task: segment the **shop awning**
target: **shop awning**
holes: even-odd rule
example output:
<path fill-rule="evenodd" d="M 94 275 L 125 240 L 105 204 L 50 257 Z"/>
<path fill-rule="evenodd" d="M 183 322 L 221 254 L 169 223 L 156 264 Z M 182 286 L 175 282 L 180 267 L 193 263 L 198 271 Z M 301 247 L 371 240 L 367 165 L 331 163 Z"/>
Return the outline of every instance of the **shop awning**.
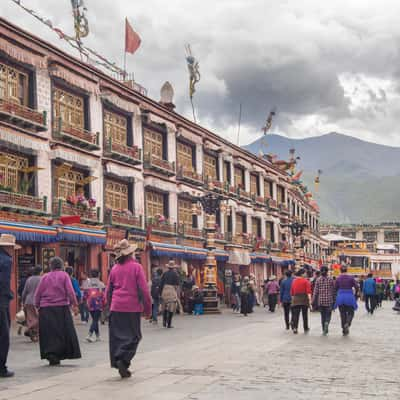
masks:
<path fill-rule="evenodd" d="M 264 263 L 270 261 L 271 259 L 270 255 L 263 253 L 250 253 L 251 262 L 254 263 Z"/>
<path fill-rule="evenodd" d="M 225 262 L 228 261 L 229 257 L 229 253 L 227 251 L 220 249 L 215 249 L 214 251 L 215 257 L 217 261 Z"/>
<path fill-rule="evenodd" d="M 272 255 L 271 260 L 272 262 L 278 264 L 282 266 L 287 267 L 291 265 L 295 265 L 295 260 L 291 259 L 286 259 L 281 257 L 273 256 Z"/>
<path fill-rule="evenodd" d="M 228 263 L 238 265 L 243 265 L 248 266 L 251 262 L 250 255 L 248 251 L 232 250 L 230 251 L 229 252 L 229 256 Z"/>
<path fill-rule="evenodd" d="M 106 244 L 106 231 L 102 230 L 91 229 L 78 227 L 66 226 L 58 226 L 57 241 L 67 241 L 83 243 L 92 244 Z"/>
<path fill-rule="evenodd" d="M 205 260 L 207 256 L 207 251 L 206 249 L 191 247 L 169 244 L 154 242 L 149 242 L 151 249 L 151 256 L 164 257 L 162 256 L 170 257 L 174 257 L 183 259 L 194 260 Z"/>
<path fill-rule="evenodd" d="M 17 241 L 38 242 L 43 242 L 47 243 L 51 242 L 55 242 L 57 238 L 57 231 L 55 227 L 40 225 L 7 221 L 0 221 L 0 233 L 4 233 L 11 234 L 15 236 Z"/>

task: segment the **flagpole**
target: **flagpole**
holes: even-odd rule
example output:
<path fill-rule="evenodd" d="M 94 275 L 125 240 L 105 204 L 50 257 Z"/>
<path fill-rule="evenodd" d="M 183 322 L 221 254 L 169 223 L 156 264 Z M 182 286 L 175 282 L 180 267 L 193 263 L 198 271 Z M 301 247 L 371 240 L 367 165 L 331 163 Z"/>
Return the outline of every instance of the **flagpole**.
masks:
<path fill-rule="evenodd" d="M 127 73 L 126 66 L 126 52 L 124 49 L 124 65 L 123 63 L 124 67 L 123 66 L 124 73 L 124 80 L 126 80 Z"/>
<path fill-rule="evenodd" d="M 127 71 L 126 70 L 126 45 L 127 37 L 126 39 L 127 22 L 127 18 L 125 18 L 125 35 L 124 52 L 124 57 L 123 66 L 124 74 L 123 79 L 126 80 Z"/>
<path fill-rule="evenodd" d="M 237 141 L 237 145 L 239 146 L 240 130 L 241 126 L 242 110 L 242 103 L 240 103 L 239 113 L 238 124 Z"/>

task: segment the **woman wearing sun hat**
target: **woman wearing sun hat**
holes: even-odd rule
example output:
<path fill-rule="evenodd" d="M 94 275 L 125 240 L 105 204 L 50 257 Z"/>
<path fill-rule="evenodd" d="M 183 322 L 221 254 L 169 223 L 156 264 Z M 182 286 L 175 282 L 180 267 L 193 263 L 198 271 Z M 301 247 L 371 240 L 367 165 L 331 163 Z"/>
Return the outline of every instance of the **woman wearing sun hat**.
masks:
<path fill-rule="evenodd" d="M 152 301 L 142 266 L 134 259 L 134 255 L 136 248 L 125 239 L 117 244 L 114 249 L 116 256 L 116 263 L 113 267 L 110 273 L 106 291 L 106 297 L 110 303 L 109 330 L 109 340 L 111 367 L 118 369 L 119 373 L 122 378 L 127 378 L 131 376 L 129 369 L 131 362 L 135 355 L 140 341 L 142 337 L 141 332 L 141 313 L 150 317 Z"/>
<path fill-rule="evenodd" d="M 175 263 L 171 259 L 167 265 L 168 270 L 164 273 L 161 279 L 161 295 L 163 310 L 163 326 L 168 328 L 172 328 L 172 320 L 173 316 L 177 309 L 178 303 L 178 298 L 177 289 L 179 286 L 180 282 L 178 273 L 175 270 Z"/>

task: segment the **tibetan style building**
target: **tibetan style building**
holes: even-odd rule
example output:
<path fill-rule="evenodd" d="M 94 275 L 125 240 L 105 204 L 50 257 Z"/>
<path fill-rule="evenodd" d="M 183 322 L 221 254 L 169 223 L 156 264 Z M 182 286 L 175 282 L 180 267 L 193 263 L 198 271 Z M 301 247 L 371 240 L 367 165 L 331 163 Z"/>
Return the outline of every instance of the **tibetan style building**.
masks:
<path fill-rule="evenodd" d="M 142 263 L 149 278 L 152 268 L 163 267 L 172 257 L 183 271 L 193 273 L 199 285 L 203 282 L 206 257 L 203 210 L 192 205 L 192 197 L 212 192 L 224 196 L 224 207 L 216 213 L 216 257 L 218 265 L 218 287 L 221 294 L 229 287 L 232 273 L 255 274 L 259 284 L 270 274 L 280 275 L 294 260 L 293 238 L 287 225 L 298 219 L 309 227 L 304 232 L 304 249 L 301 254 L 302 262 L 316 265 L 320 258 L 319 215 L 317 206 L 293 185 L 288 174 L 270 159 L 259 158 L 178 114 L 168 102 L 157 102 L 147 97 L 144 89 L 132 82 L 121 82 L 0 18 L 0 233 L 13 233 L 23 248 L 17 252 L 13 280 L 14 291 L 31 266 L 38 264 L 46 265 L 52 256 L 59 255 L 74 268 L 76 275 L 81 278 L 90 268 L 99 267 L 105 280 L 111 264 L 111 250 L 116 242 L 125 237 L 138 244 Z"/>

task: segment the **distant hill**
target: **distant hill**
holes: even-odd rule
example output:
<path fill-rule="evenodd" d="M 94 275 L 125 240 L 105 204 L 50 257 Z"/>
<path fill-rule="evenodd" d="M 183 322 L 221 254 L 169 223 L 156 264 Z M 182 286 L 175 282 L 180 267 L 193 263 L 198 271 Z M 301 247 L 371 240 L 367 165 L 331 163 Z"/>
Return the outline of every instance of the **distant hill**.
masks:
<path fill-rule="evenodd" d="M 292 139 L 273 134 L 266 137 L 267 146 L 263 145 L 261 138 L 244 148 L 257 154 L 261 148 L 265 153 L 277 154 L 279 159 L 289 159 L 289 149 L 295 148 L 297 156 L 301 158 L 298 164 L 298 169 L 304 170 L 303 179 L 314 193 L 313 180 L 319 168 L 323 171 L 318 191 L 314 197 L 318 200 L 321 210 L 321 219 L 325 222 L 348 223 L 373 223 L 385 221 L 400 220 L 400 148 L 385 146 L 372 143 L 338 133 L 331 133 L 323 136 L 301 139 Z"/>

